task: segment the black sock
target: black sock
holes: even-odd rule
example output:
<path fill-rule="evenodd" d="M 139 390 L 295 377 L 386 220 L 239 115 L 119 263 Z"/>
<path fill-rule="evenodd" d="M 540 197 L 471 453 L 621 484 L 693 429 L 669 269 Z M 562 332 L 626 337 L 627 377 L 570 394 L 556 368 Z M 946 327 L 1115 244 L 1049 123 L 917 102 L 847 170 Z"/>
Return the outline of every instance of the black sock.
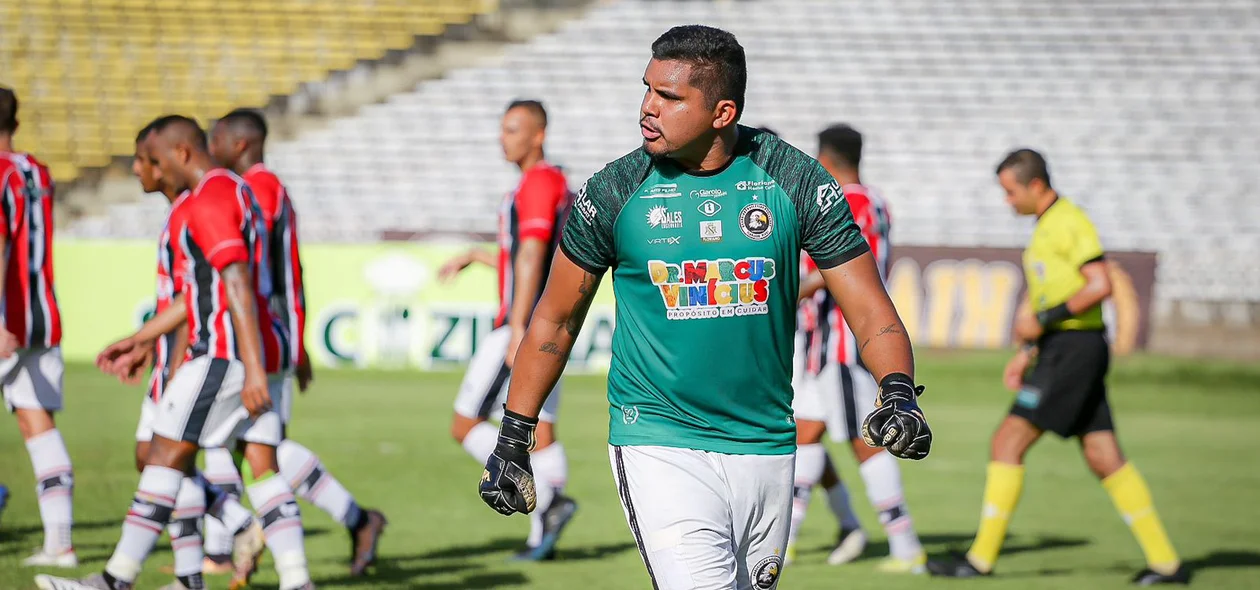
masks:
<path fill-rule="evenodd" d="M 229 554 L 207 554 L 206 558 L 215 563 L 218 564 L 230 563 L 233 557 Z"/>
<path fill-rule="evenodd" d="M 188 576 L 178 576 L 177 580 L 187 588 L 190 590 L 204 590 L 205 586 L 201 572 Z"/>
<path fill-rule="evenodd" d="M 119 581 L 107 571 L 103 572 L 103 577 L 108 587 L 114 590 L 132 590 L 132 584 Z"/>
<path fill-rule="evenodd" d="M 367 512 L 361 509 L 357 512 L 357 516 L 354 521 L 346 528 L 352 533 L 356 533 L 368 523 Z"/>

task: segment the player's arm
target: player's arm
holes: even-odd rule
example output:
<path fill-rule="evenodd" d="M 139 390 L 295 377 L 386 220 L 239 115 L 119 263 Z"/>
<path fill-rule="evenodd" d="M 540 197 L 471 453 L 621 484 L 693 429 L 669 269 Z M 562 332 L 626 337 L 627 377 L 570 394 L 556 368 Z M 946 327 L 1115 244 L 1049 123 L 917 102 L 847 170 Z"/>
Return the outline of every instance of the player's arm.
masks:
<path fill-rule="evenodd" d="M 557 207 L 568 192 L 561 177 L 543 173 L 527 174 L 515 198 L 519 245 L 516 253 L 513 270 L 513 303 L 507 318 L 511 333 L 506 362 L 509 368 L 513 367 L 515 358 L 543 283 L 543 269 L 546 262 L 547 247 L 553 236 Z"/>
<path fill-rule="evenodd" d="M 509 368 L 513 367 L 516 354 L 530 320 L 530 314 L 539 292 L 543 278 L 542 271 L 548 246 L 540 239 L 524 239 L 518 249 L 513 271 L 514 290 L 512 307 L 509 313 L 508 322 L 511 333 L 511 339 L 505 360 Z"/>
<path fill-rule="evenodd" d="M 534 312 L 518 352 L 507 396 L 506 411 L 536 420 L 547 396 L 560 378 L 599 285 L 600 277 L 578 266 L 563 252 L 557 252 L 545 290 Z"/>
<path fill-rule="evenodd" d="M 448 281 L 473 263 L 479 263 L 492 268 L 496 267 L 498 263 L 495 255 L 483 248 L 474 246 L 450 259 L 439 268 L 438 277 L 441 281 Z"/>
<path fill-rule="evenodd" d="M 162 336 L 182 329 L 186 340 L 187 330 L 187 316 L 186 299 L 182 293 L 173 299 L 171 305 L 145 322 L 137 332 L 106 347 L 98 356 L 96 360 L 97 367 L 103 372 L 120 377 L 126 381 L 132 380 L 149 362 L 155 341 Z"/>
<path fill-rule="evenodd" d="M 796 201 L 803 248 L 820 269 L 828 288 L 859 344 L 858 352 L 864 365 L 879 382 L 876 409 L 863 420 L 862 435 L 868 445 L 887 448 L 890 453 L 900 458 L 921 459 L 927 456 L 931 443 L 931 432 L 916 401 L 924 388 L 915 385 L 913 352 L 908 334 L 886 290 L 870 248 L 856 223 L 838 184 L 819 166 L 809 183 L 804 185 L 808 193 L 796 195 Z"/>

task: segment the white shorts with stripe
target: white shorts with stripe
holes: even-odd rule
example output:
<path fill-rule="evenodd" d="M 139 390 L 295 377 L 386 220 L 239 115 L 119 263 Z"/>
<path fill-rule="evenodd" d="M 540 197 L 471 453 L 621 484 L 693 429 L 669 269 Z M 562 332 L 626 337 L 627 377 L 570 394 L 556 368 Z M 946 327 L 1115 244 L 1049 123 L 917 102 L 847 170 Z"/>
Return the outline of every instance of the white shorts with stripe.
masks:
<path fill-rule="evenodd" d="M 795 455 L 732 455 L 689 449 L 652 446 L 610 446 L 610 458 L 623 510 L 655 590 L 768 590 L 778 587 L 789 530 L 795 462 Z"/>
<path fill-rule="evenodd" d="M 241 439 L 246 442 L 277 446 L 283 438 L 283 424 L 277 408 L 283 407 L 284 401 L 283 375 L 269 375 L 269 389 L 273 409 L 256 418 L 251 418 L 242 403 L 240 395 L 244 383 L 244 367 L 240 361 L 199 356 L 184 363 L 168 383 L 153 419 L 152 434 L 177 441 L 195 442 L 203 448 L 226 447 Z"/>
<path fill-rule="evenodd" d="M 153 423 L 157 410 L 157 405 L 149 395 L 143 397 L 139 420 L 137 426 L 135 436 L 136 442 L 147 442 L 152 439 L 153 431 Z"/>
<path fill-rule="evenodd" d="M 0 385 L 3 389 L 3 393 L 6 409 L 11 412 L 17 409 L 57 411 L 62 409 L 64 364 L 60 347 L 50 348 L 30 348 L 17 350 L 8 359 L 0 359 Z"/>
<path fill-rule="evenodd" d="M 861 437 L 861 424 L 873 410 L 878 390 L 878 385 L 871 374 L 862 366 L 829 363 L 816 375 L 803 374 L 799 382 L 794 378 L 793 412 L 796 420 L 824 422 L 832 440 L 841 442 Z"/>
<path fill-rule="evenodd" d="M 501 418 L 511 373 L 504 361 L 511 338 L 511 327 L 503 326 L 492 331 L 480 342 L 470 361 L 455 401 L 454 407 L 456 414 L 473 419 L 496 419 Z M 558 382 L 545 401 L 539 417 L 541 421 L 555 423 L 558 411 L 562 383 Z"/>

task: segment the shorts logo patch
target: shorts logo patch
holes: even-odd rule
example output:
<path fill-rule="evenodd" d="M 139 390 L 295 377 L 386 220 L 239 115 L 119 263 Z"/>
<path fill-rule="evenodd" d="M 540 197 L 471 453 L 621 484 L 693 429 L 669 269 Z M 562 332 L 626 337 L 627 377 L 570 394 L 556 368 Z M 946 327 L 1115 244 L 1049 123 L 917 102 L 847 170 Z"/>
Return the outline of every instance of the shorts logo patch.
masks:
<path fill-rule="evenodd" d="M 1026 386 L 1020 390 L 1016 397 L 1015 403 L 1019 406 L 1028 409 L 1036 409 L 1039 405 L 1042 393 L 1039 388 L 1031 386 Z"/>
<path fill-rule="evenodd" d="M 764 203 L 751 203 L 743 208 L 739 217 L 740 228 L 746 237 L 752 240 L 760 241 L 769 237 L 772 231 L 773 223 L 769 208 Z"/>
<path fill-rule="evenodd" d="M 636 423 L 639 417 L 639 411 L 637 406 L 622 406 L 623 416 L 623 422 L 627 425 L 632 425 Z"/>
<path fill-rule="evenodd" d="M 782 558 L 776 554 L 765 558 L 758 562 L 752 570 L 751 579 L 754 587 L 763 590 L 767 590 L 774 587 L 780 574 L 782 567 Z"/>

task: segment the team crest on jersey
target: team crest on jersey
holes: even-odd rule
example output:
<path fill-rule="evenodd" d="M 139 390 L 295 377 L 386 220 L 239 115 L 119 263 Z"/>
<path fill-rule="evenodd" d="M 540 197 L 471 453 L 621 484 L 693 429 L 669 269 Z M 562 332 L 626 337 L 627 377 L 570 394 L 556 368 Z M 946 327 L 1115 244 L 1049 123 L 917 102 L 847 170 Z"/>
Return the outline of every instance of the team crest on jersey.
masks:
<path fill-rule="evenodd" d="M 667 206 L 661 205 L 650 208 L 647 214 L 647 222 L 650 228 L 657 229 L 676 229 L 682 227 L 682 211 L 670 211 Z"/>
<path fill-rule="evenodd" d="M 745 236 L 753 240 L 760 241 L 770 237 L 773 227 L 773 220 L 768 207 L 762 203 L 752 203 L 742 208 L 739 218 L 740 227 Z"/>
<path fill-rule="evenodd" d="M 655 260 L 649 261 L 648 268 L 653 284 L 658 286 L 666 311 L 666 318 L 673 320 L 703 319 L 767 314 L 771 279 L 775 278 L 775 264 L 773 259 L 758 257 L 741 259 L 691 260 L 678 264 Z"/>
<path fill-rule="evenodd" d="M 782 567 L 782 558 L 778 555 L 773 555 L 765 558 L 758 562 L 755 567 L 751 569 L 751 580 L 753 587 L 764 590 L 767 590 L 774 587 L 779 577 Z"/>

